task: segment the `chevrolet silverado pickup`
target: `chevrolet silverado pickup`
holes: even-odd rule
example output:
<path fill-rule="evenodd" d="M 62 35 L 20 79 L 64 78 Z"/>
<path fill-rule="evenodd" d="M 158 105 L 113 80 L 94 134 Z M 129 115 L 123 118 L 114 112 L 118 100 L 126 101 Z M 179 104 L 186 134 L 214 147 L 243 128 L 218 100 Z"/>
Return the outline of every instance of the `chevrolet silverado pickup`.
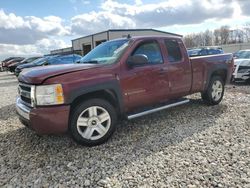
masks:
<path fill-rule="evenodd" d="M 16 102 L 16 109 L 22 123 L 30 128 L 39 134 L 54 134 L 70 132 L 74 140 L 83 145 L 92 146 L 104 143 L 112 134 L 116 127 L 118 119 L 125 118 L 129 120 L 138 117 L 189 102 L 188 99 L 182 98 L 188 95 L 199 92 L 203 100 L 210 105 L 216 105 L 220 103 L 224 94 L 224 85 L 230 81 L 234 64 L 233 54 L 224 54 L 189 58 L 184 44 L 181 38 L 175 37 L 153 37 L 134 37 L 114 40 L 103 43 L 94 49 L 82 58 L 78 64 L 41 67 L 25 70 L 18 76 L 19 84 L 19 96 Z"/>

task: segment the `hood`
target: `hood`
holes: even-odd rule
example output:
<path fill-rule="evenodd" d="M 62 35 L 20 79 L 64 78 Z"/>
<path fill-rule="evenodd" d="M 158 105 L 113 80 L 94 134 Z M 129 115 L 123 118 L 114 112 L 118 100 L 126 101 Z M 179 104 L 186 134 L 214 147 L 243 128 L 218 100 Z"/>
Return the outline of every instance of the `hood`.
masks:
<path fill-rule="evenodd" d="M 30 69 L 26 69 L 22 71 L 18 78 L 19 81 L 32 84 L 38 84 L 42 83 L 45 79 L 59 75 L 67 73 L 79 71 L 103 66 L 104 65 L 90 64 L 68 64 L 64 65 L 56 65 L 42 66 Z"/>
<path fill-rule="evenodd" d="M 16 66 L 20 65 L 20 62 L 13 62 L 15 63 L 11 63 L 9 66 L 9 67 Z"/>
<path fill-rule="evenodd" d="M 250 66 L 250 59 L 235 59 L 234 62 L 235 65 L 246 66 Z"/>

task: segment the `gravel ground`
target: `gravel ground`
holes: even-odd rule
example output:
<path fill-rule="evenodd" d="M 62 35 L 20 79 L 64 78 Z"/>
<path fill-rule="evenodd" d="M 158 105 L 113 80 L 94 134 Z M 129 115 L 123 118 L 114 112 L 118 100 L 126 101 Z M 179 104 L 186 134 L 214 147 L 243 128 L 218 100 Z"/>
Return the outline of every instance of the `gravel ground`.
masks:
<path fill-rule="evenodd" d="M 206 106 L 200 99 L 199 95 L 191 95 L 191 103 L 130 121 L 124 121 L 119 123 L 118 129 L 114 135 L 106 144 L 90 148 L 76 145 L 68 135 L 39 137 L 20 123 L 15 113 L 15 108 L 14 104 L 17 91 L 15 77 L 6 73 L 0 73 L 0 127 L 0 187 L 66 187 L 70 186 L 77 187 L 197 187 L 250 187 L 250 87 L 242 84 L 227 86 L 224 100 L 219 106 Z"/>

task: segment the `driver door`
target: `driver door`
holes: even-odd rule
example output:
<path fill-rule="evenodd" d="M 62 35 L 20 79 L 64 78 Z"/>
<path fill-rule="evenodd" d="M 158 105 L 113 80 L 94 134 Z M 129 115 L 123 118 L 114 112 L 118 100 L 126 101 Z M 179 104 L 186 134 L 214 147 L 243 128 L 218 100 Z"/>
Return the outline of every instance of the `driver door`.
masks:
<path fill-rule="evenodd" d="M 167 73 L 162 54 L 160 45 L 159 45 L 158 41 L 154 40 L 146 41 L 139 43 L 134 49 L 131 54 L 131 56 L 138 55 L 145 55 L 148 59 L 148 63 L 140 65 L 136 65 L 131 67 L 127 67 L 125 71 L 121 80 L 122 89 L 125 96 L 124 96 L 127 100 L 126 106 L 129 110 L 137 108 L 142 106 L 151 105 L 160 102 L 166 98 L 166 94 L 168 90 L 168 82 Z"/>

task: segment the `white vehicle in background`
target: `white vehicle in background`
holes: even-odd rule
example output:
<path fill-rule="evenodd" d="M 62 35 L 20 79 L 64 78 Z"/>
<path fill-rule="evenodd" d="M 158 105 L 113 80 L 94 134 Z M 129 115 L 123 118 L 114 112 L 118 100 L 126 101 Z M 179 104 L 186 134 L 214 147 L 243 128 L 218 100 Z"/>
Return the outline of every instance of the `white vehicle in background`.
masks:
<path fill-rule="evenodd" d="M 234 71 L 232 76 L 233 76 L 232 80 L 235 81 L 245 81 L 249 82 L 250 80 L 250 49 L 248 50 L 241 50 L 235 53 L 235 58 L 234 65 L 235 63 Z"/>

